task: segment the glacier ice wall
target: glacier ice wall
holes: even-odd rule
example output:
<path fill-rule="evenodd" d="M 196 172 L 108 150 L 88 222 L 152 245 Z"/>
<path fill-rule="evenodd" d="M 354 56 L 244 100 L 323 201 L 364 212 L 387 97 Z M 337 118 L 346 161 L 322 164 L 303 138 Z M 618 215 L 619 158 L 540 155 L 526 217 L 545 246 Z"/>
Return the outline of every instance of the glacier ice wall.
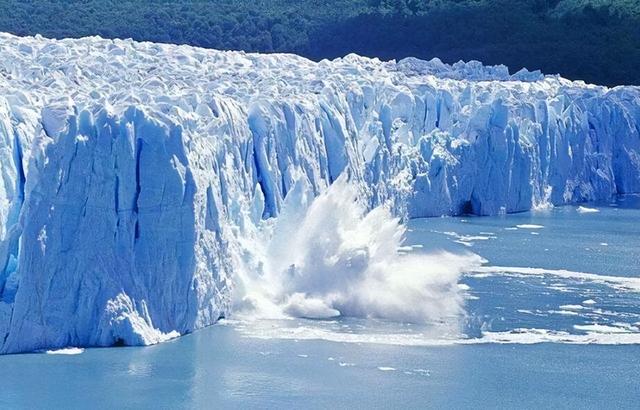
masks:
<path fill-rule="evenodd" d="M 0 352 L 7 353 L 57 347 L 155 343 L 209 325 L 229 313 L 234 285 L 234 258 L 240 236 L 262 219 L 278 216 L 288 192 L 302 179 L 316 196 L 343 173 L 360 186 L 360 196 L 371 208 L 385 203 L 399 215 L 414 217 L 469 213 L 484 215 L 527 210 L 535 207 L 607 199 L 619 193 L 640 192 L 640 88 L 632 87 L 604 88 L 524 70 L 511 76 L 505 66 L 487 67 L 475 62 L 446 65 L 437 60 L 386 62 L 354 56 L 317 63 L 292 55 L 262 55 L 209 50 L 190 47 L 93 38 L 58 40 L 0 35 Z"/>

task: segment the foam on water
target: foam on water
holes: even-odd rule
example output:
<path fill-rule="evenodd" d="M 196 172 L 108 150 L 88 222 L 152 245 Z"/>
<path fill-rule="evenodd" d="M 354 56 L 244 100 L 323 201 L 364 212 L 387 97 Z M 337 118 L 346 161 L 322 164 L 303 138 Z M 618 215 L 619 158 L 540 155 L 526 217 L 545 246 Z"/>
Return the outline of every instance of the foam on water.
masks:
<path fill-rule="evenodd" d="M 598 213 L 599 211 L 599 210 L 595 208 L 591 208 L 583 206 L 579 206 L 576 210 L 577 210 L 577 212 L 582 214 L 587 213 Z"/>
<path fill-rule="evenodd" d="M 484 332 L 482 338 L 465 340 L 461 343 L 488 343 L 511 344 L 563 343 L 570 344 L 588 344 L 611 345 L 621 345 L 640 344 L 640 333 L 622 332 L 587 332 L 584 334 L 574 334 L 566 332 L 543 329 L 515 329 L 510 331 L 500 332 Z"/>
<path fill-rule="evenodd" d="M 617 290 L 624 291 L 640 292 L 640 278 L 632 277 L 626 277 L 592 274 L 594 273 L 577 272 L 566 270 L 559 270 L 539 268 L 521 267 L 483 266 L 476 268 L 469 272 L 472 275 L 483 277 L 490 275 L 506 275 L 513 276 L 517 275 L 524 276 L 553 276 L 563 278 L 585 281 L 609 286 Z M 584 304 L 592 303 L 596 303 L 593 301 L 585 301 Z"/>
<path fill-rule="evenodd" d="M 479 337 L 455 337 L 439 334 L 435 331 L 424 333 L 383 333 L 365 332 L 359 333 L 326 328 L 317 324 L 303 325 L 291 327 L 281 326 L 276 322 L 270 322 L 262 326 L 255 327 L 255 323 L 238 326 L 238 330 L 246 337 L 262 339 L 309 340 L 321 340 L 340 343 L 371 344 L 405 346 L 444 346 L 493 343 L 502 344 L 527 344 L 550 343 L 584 344 L 607 345 L 621 345 L 640 344 L 640 333 L 637 327 L 621 326 L 591 325 L 575 326 L 576 333 L 551 329 L 527 328 L 517 328 L 504 331 L 483 331 Z"/>
<path fill-rule="evenodd" d="M 544 228 L 544 226 L 536 224 L 520 224 L 515 226 L 517 227 L 515 228 L 526 229 L 540 229 Z"/>

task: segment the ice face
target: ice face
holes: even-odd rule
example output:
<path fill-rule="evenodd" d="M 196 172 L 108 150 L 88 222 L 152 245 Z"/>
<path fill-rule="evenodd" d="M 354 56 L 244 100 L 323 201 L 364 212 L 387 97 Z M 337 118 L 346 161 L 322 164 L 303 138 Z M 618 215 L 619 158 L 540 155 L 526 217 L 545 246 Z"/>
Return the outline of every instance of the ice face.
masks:
<path fill-rule="evenodd" d="M 245 238 L 267 219 L 279 216 L 289 193 L 301 182 L 316 197 L 343 174 L 358 187 L 358 197 L 368 210 L 384 204 L 397 216 L 415 217 L 467 213 L 486 215 L 589 200 L 605 200 L 618 193 L 640 192 L 640 89 L 631 86 L 610 89 L 524 71 L 511 75 L 504 66 L 487 67 L 475 62 L 446 65 L 437 60 L 386 62 L 354 56 L 316 63 L 293 55 L 263 55 L 216 51 L 190 47 L 93 38 L 60 41 L 0 34 L 0 351 L 5 353 L 74 346 L 154 343 L 206 326 L 230 313 L 240 256 L 251 253 Z M 313 300 L 298 304 L 303 311 L 328 314 L 354 300 L 318 307 Z"/>

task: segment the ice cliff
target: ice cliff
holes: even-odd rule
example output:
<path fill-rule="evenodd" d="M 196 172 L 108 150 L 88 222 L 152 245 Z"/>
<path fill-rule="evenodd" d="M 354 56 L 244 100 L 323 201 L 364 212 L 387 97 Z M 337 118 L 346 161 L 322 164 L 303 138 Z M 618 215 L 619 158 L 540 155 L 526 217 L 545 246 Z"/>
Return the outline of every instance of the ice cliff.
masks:
<path fill-rule="evenodd" d="M 521 211 L 541 206 L 610 199 L 614 194 L 640 192 L 640 88 L 633 87 L 604 88 L 524 70 L 511 76 L 505 67 L 487 67 L 475 62 L 446 65 L 437 60 L 386 62 L 355 56 L 317 63 L 292 55 L 263 55 L 216 51 L 190 47 L 90 38 L 61 41 L 0 35 L 0 352 L 9 353 L 57 347 L 155 343 L 209 325 L 230 312 L 238 254 L 243 252 L 241 238 L 263 220 L 279 216 L 287 194 L 302 183 L 311 196 L 318 195 L 343 174 L 359 186 L 359 196 L 369 209 L 384 203 L 398 215 L 412 217 L 467 213 L 482 215 Z"/>

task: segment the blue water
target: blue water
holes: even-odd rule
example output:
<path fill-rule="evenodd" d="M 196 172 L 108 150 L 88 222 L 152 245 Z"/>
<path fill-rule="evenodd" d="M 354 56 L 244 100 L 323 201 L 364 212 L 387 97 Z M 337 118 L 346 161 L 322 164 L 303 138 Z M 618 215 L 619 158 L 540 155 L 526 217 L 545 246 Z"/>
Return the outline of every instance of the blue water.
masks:
<path fill-rule="evenodd" d="M 564 269 L 608 275 L 640 277 L 640 196 L 624 196 L 614 203 L 605 206 L 587 205 L 591 209 L 598 209 L 598 213 L 578 213 L 577 207 L 569 206 L 540 211 L 519 213 L 493 217 L 432 218 L 410 221 L 408 243 L 422 243 L 426 249 L 468 250 L 480 254 L 493 265 L 541 267 L 549 269 Z M 495 239 L 472 241 L 473 245 L 469 247 L 453 242 L 456 238 L 436 232 L 454 232 L 464 235 L 496 236 Z M 543 225 L 543 229 L 527 229 L 507 230 L 522 224 Z"/>
<path fill-rule="evenodd" d="M 531 345 L 484 345 L 429 348 L 419 347 L 346 344 L 318 341 L 302 342 L 241 338 L 232 327 L 215 326 L 166 344 L 144 348 L 91 349 L 78 356 L 24 355 L 1 358 L 3 379 L 0 391 L 0 408 L 278 408 L 285 407 L 320 408 L 461 408 L 465 407 L 552 408 L 637 408 L 640 374 L 640 346 L 577 346 L 557 344 Z M 380 366 L 395 367 L 396 371 L 380 371 Z M 355 364 L 341 367 L 339 362 Z"/>
<path fill-rule="evenodd" d="M 466 316 L 460 322 L 462 334 L 440 346 L 428 341 L 438 337 L 420 326 L 369 320 L 308 321 L 302 320 L 256 323 L 231 322 L 203 330 L 168 343 L 145 348 L 88 349 L 77 356 L 34 354 L 1 357 L 0 408 L 366 408 L 638 408 L 640 397 L 640 345 L 570 344 L 556 338 L 557 343 L 483 343 L 483 337 L 497 332 L 509 339 L 522 333 L 535 342 L 539 334 L 530 329 L 559 333 L 575 344 L 575 336 L 589 335 L 597 324 L 593 343 L 602 343 L 602 334 L 614 341 L 640 332 L 640 292 L 619 286 L 627 278 L 640 278 L 640 199 L 629 196 L 606 206 L 588 206 L 600 210 L 596 213 L 578 213 L 576 206 L 497 217 L 441 218 L 410 221 L 407 245 L 420 245 L 410 252 L 427 252 L 444 249 L 454 252 L 474 252 L 485 258 L 488 266 L 540 268 L 613 276 L 618 282 L 606 283 L 578 275 L 568 277 L 550 274 L 523 275 L 508 269 L 464 275 L 460 282 L 467 286 Z M 393 344 L 365 343 L 386 338 L 393 338 Z"/>
<path fill-rule="evenodd" d="M 471 289 L 469 293 L 479 298 L 467 301 L 468 320 L 465 324 L 467 335 L 478 336 L 482 330 L 502 332 L 512 329 L 547 329 L 578 334 L 584 333 L 574 327 L 588 325 L 627 326 L 640 332 L 640 291 L 621 291 L 612 286 L 581 278 L 580 273 L 613 276 L 624 282 L 624 278 L 640 278 L 640 196 L 628 196 L 606 206 L 588 206 L 598 212 L 579 213 L 577 207 L 562 207 L 541 211 L 482 218 L 436 218 L 411 221 L 407 240 L 408 244 L 422 244 L 421 252 L 443 249 L 455 252 L 474 252 L 485 258 L 488 265 L 508 267 L 542 268 L 552 270 L 563 269 L 579 273 L 576 278 L 569 279 L 552 275 L 529 276 L 515 275 L 497 275 L 486 278 L 469 275 L 461 278 Z M 568 305 L 582 305 L 580 310 L 562 308 Z M 596 303 L 584 305 L 583 301 L 591 301 Z"/>

